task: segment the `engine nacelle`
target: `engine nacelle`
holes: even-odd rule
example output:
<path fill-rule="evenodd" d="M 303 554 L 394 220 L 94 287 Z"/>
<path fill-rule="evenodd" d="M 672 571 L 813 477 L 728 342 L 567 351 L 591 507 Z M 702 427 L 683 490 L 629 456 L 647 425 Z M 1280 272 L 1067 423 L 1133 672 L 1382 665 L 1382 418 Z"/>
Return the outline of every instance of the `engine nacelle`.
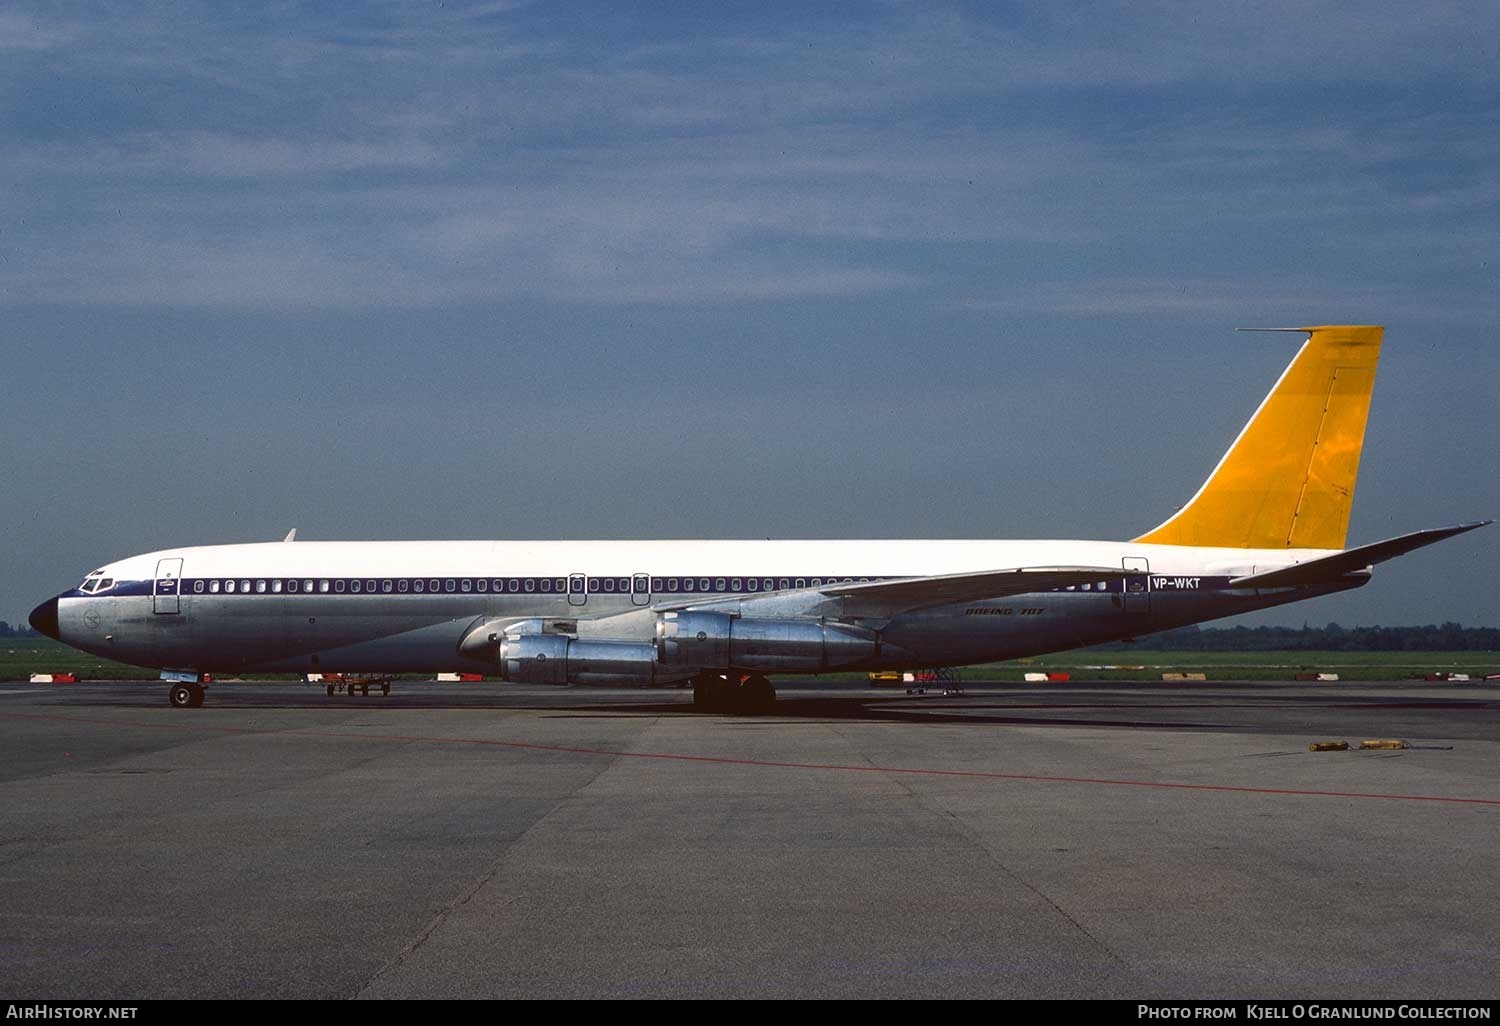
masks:
<path fill-rule="evenodd" d="M 830 624 L 812 620 L 735 617 L 719 612 L 684 611 L 662 613 L 658 619 L 656 653 L 665 668 L 729 668 L 770 672 L 821 672 L 857 665 L 874 659 L 880 647 L 874 631 L 842 624 Z"/>
<path fill-rule="evenodd" d="M 624 641 L 584 640 L 553 634 L 524 634 L 504 637 L 499 644 L 498 659 L 502 680 L 519 683 L 562 685 L 570 683 L 592 684 L 641 685 L 654 683 L 661 677 L 655 645 Z"/>

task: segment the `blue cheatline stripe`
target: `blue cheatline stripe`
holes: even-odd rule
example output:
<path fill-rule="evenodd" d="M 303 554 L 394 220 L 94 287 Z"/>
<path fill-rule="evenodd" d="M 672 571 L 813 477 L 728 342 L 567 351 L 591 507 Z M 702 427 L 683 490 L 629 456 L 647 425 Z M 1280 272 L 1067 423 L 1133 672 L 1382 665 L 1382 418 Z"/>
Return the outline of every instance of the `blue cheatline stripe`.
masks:
<path fill-rule="evenodd" d="M 578 575 L 539 577 L 309 578 L 305 577 L 185 578 L 178 582 L 180 595 L 240 596 L 321 595 L 351 596 L 476 595 L 632 595 L 631 576 L 596 577 L 583 574 L 583 588 L 569 591 L 569 579 Z M 822 575 L 755 577 L 724 575 L 677 577 L 651 575 L 648 589 L 633 594 L 674 595 L 713 594 L 751 595 L 831 584 L 902 579 L 893 577 L 826 576 Z M 1171 591 L 1207 591 L 1228 588 L 1230 576 L 1150 575 L 1149 591 L 1158 594 Z M 95 598 L 158 595 L 155 581 L 118 581 L 108 590 L 89 594 L 73 589 L 61 598 Z M 1055 593 L 1119 593 L 1126 590 L 1125 578 L 1110 578 L 1085 586 L 1046 589 Z"/>

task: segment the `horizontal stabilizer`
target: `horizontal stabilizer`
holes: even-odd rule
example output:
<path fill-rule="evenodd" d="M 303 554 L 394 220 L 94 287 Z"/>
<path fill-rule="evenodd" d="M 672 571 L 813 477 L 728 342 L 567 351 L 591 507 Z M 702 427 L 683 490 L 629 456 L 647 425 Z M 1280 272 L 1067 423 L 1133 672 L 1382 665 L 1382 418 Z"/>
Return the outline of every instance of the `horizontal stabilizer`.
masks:
<path fill-rule="evenodd" d="M 1493 522 L 1489 520 L 1415 532 L 1294 565 L 1234 579 L 1231 587 L 1284 587 L 1325 583 L 1437 542 L 1478 528 Z"/>
<path fill-rule="evenodd" d="M 973 573 L 933 576 L 861 583 L 831 583 L 820 588 L 822 594 L 846 600 L 862 609 L 873 608 L 896 611 L 981 599 L 1032 593 L 1121 577 L 1144 576 L 1144 571 L 1124 570 L 1120 567 L 1060 566 L 1056 567 L 1028 567 Z"/>

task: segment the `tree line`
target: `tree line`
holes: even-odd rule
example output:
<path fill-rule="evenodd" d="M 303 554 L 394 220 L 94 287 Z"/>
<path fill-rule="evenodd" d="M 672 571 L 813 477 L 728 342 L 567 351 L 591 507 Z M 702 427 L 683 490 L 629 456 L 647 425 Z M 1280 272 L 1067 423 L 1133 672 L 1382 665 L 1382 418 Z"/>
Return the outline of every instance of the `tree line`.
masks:
<path fill-rule="evenodd" d="M 1436 625 L 1392 627 L 1345 627 L 1331 622 L 1322 627 L 1207 627 L 1191 626 L 1142 637 L 1136 644 L 1140 647 L 1169 651 L 1500 651 L 1500 628 L 1467 628 L 1453 622 Z M 1129 647 L 1130 643 L 1117 642 L 1094 647 L 1111 650 Z"/>

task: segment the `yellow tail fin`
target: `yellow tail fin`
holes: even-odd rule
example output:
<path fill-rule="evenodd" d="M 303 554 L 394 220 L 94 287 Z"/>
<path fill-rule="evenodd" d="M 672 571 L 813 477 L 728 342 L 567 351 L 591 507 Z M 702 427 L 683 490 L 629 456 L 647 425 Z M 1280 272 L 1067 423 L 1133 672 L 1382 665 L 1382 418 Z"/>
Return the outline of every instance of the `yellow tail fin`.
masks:
<path fill-rule="evenodd" d="M 1301 329 L 1310 336 L 1198 493 L 1169 520 L 1135 540 L 1143 543 L 1254 548 L 1343 549 L 1383 330 L 1381 326 L 1320 326 Z"/>

